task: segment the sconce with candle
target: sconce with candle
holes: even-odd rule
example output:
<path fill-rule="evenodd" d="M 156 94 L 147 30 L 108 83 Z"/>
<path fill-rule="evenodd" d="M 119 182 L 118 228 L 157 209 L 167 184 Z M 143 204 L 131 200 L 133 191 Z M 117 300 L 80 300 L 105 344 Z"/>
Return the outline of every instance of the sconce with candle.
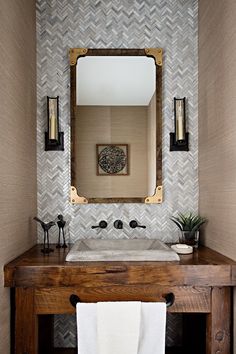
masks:
<path fill-rule="evenodd" d="M 55 97 L 48 97 L 47 95 L 47 116 L 48 130 L 45 134 L 45 151 L 63 151 L 64 149 L 64 134 L 63 132 L 59 132 L 59 96 Z"/>
<path fill-rule="evenodd" d="M 175 130 L 174 133 L 170 133 L 170 151 L 189 151 L 189 145 L 188 147 L 189 139 L 189 134 L 186 130 L 186 112 L 185 108 L 186 104 L 186 99 L 185 97 L 183 98 L 174 98 L 174 126 Z"/>

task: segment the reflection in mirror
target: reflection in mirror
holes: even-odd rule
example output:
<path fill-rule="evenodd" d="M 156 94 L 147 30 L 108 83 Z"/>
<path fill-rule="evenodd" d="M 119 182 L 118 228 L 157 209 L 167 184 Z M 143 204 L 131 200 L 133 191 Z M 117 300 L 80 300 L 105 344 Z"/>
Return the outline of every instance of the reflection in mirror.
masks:
<path fill-rule="evenodd" d="M 144 201 L 147 196 L 155 195 L 156 189 L 160 180 L 160 172 L 157 168 L 157 155 L 161 159 L 160 150 L 156 140 L 161 141 L 161 137 L 156 135 L 161 133 L 157 126 L 158 122 L 157 118 L 156 75 L 156 66 L 155 59 L 146 55 L 136 56 L 118 56 L 114 55 L 88 55 L 79 57 L 76 66 L 76 79 L 75 83 L 76 91 L 73 96 L 76 104 L 73 108 L 72 135 L 72 180 L 72 185 L 76 188 L 78 195 L 82 196 L 91 202 L 122 201 L 120 202 Z"/>

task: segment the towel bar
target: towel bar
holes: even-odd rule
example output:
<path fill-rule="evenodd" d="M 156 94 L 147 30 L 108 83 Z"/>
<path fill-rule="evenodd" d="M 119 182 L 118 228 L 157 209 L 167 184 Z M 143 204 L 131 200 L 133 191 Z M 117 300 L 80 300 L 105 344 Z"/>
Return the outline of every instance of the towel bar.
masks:
<path fill-rule="evenodd" d="M 170 307 L 174 304 L 175 298 L 175 297 L 174 293 L 169 293 L 161 296 L 165 299 L 166 303 L 167 308 L 168 307 Z M 75 295 L 76 294 L 72 294 L 69 299 L 72 306 L 75 307 L 76 307 L 76 304 L 81 301 L 80 300 L 79 296 Z"/>

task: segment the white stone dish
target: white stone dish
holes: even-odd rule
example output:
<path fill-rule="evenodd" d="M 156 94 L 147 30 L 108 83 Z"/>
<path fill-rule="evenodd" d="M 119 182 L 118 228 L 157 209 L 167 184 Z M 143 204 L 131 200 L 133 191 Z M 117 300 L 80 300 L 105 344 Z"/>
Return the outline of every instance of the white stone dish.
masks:
<path fill-rule="evenodd" d="M 179 254 L 189 254 L 193 253 L 193 247 L 185 244 L 174 244 L 176 245 L 171 245 L 172 250 Z"/>

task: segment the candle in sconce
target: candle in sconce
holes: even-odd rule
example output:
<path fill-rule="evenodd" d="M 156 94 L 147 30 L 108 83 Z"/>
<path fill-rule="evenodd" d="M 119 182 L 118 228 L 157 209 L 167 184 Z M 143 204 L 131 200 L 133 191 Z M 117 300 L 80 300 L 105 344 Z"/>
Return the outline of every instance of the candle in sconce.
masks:
<path fill-rule="evenodd" d="M 176 141 L 181 141 L 185 140 L 185 130 L 184 111 L 184 100 L 176 99 L 175 101 L 176 123 Z"/>
<path fill-rule="evenodd" d="M 47 96 L 47 130 L 45 133 L 45 151 L 64 151 L 64 132 L 59 132 L 59 96 L 55 97 L 51 97 Z"/>
<path fill-rule="evenodd" d="M 56 115 L 55 113 L 56 109 L 55 104 L 56 104 L 56 100 L 51 99 L 49 102 L 49 139 L 52 140 L 58 140 L 58 131 Z"/>

